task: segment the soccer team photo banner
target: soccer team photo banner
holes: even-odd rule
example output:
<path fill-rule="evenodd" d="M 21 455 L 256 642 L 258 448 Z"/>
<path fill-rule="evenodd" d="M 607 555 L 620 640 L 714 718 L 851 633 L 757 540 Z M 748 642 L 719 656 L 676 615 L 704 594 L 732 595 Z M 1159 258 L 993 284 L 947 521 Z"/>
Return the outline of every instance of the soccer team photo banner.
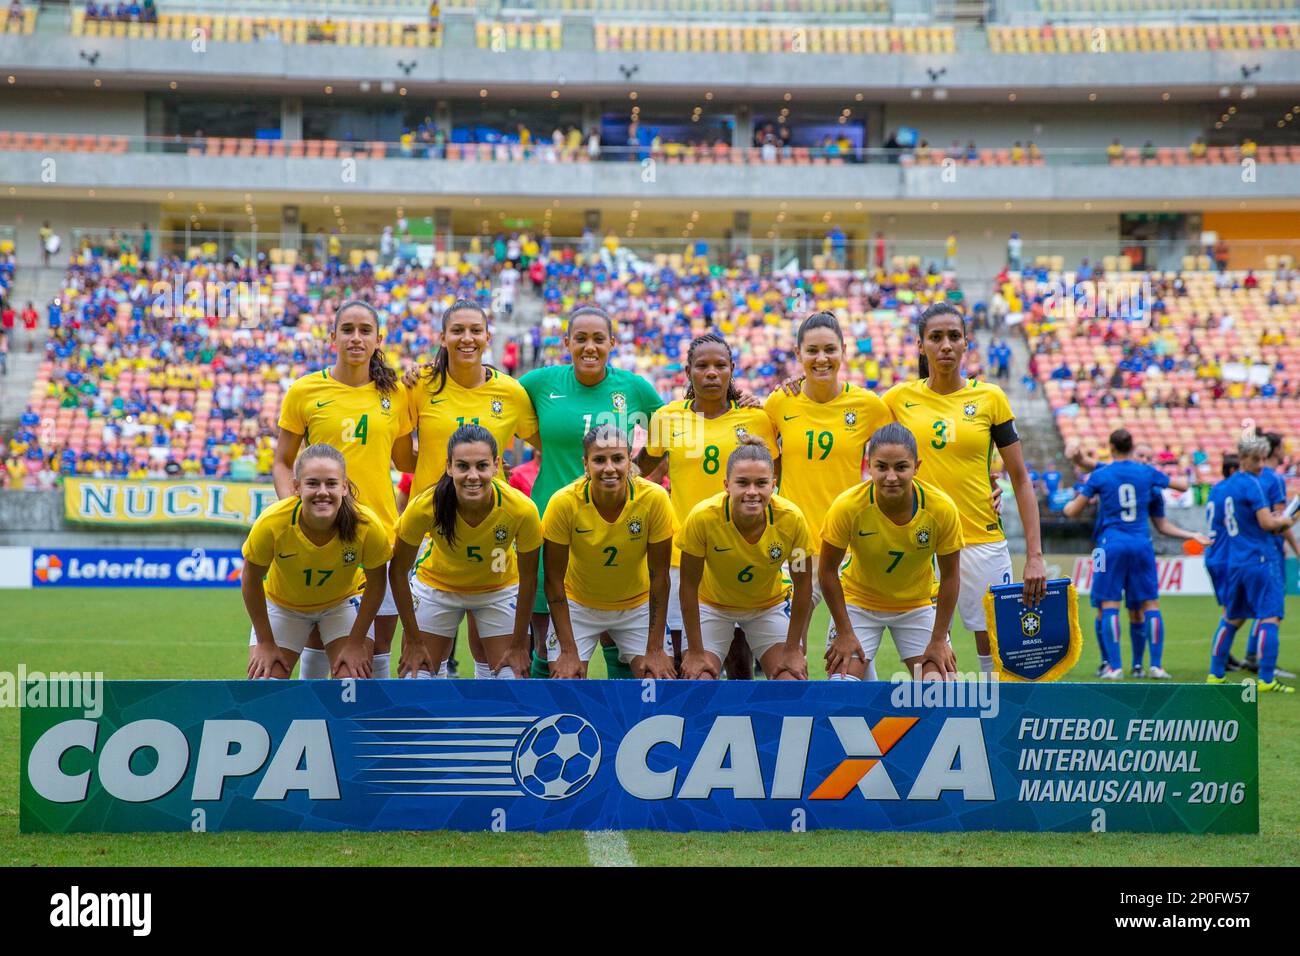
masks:
<path fill-rule="evenodd" d="M 1088 831 L 1258 833 L 1258 727 L 1253 685 L 1104 685 L 965 682 L 933 683 L 392 680 L 30 683 L 8 690 L 22 695 L 20 828 L 24 832 L 450 830 L 802 830 L 806 829 Z"/>
<path fill-rule="evenodd" d="M 983 598 L 992 654 L 997 671 L 1004 680 L 1050 682 L 1064 678 L 1078 661 L 1082 650 L 1082 640 L 1077 617 L 1077 592 L 1069 579 L 1054 579 L 1047 582 L 1044 598 L 1034 607 L 1028 607 L 1022 602 L 1023 585 L 1019 583 L 992 586 Z"/>
<path fill-rule="evenodd" d="M 76 525 L 111 525 L 129 527 L 162 526 L 202 528 L 209 527 L 248 528 L 263 510 L 277 501 L 274 485 L 220 480 L 164 481 L 151 482 L 68 477 L 64 479 L 65 522 Z"/>

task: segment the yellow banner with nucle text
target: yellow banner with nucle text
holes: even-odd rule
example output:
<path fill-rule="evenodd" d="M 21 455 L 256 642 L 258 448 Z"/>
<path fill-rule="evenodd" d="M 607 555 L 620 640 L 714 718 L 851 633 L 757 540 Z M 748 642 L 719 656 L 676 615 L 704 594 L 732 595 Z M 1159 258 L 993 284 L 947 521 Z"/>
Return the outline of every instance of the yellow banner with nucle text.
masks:
<path fill-rule="evenodd" d="M 133 527 L 179 525 L 242 528 L 250 527 L 260 513 L 277 501 L 274 485 L 211 479 L 180 481 L 140 481 L 68 477 L 64 479 L 65 519 L 70 524 Z"/>

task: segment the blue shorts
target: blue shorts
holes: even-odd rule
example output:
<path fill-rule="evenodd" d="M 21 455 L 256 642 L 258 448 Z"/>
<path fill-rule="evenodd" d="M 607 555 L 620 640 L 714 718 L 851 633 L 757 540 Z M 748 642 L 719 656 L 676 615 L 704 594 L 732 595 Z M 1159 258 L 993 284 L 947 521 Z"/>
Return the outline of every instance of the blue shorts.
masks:
<path fill-rule="evenodd" d="M 1286 592 L 1285 571 L 1286 566 L 1285 553 L 1280 551 L 1275 559 L 1274 568 L 1274 572 L 1281 592 L 1284 598 Z M 1283 599 L 1281 612 L 1277 615 L 1280 619 L 1284 619 L 1285 615 L 1285 602 Z"/>
<path fill-rule="evenodd" d="M 1262 619 L 1282 616 L 1284 612 L 1284 590 L 1271 561 L 1263 561 L 1233 568 L 1229 575 L 1226 593 L 1226 619 L 1231 620 Z"/>
<path fill-rule="evenodd" d="M 1217 604 L 1222 607 L 1226 607 L 1227 600 L 1228 566 L 1226 562 L 1212 565 L 1207 562 L 1205 566 L 1211 582 Z"/>
<path fill-rule="evenodd" d="M 1144 602 L 1158 600 L 1158 575 L 1154 551 L 1151 543 L 1137 542 L 1131 545 L 1123 541 L 1099 546 L 1094 552 L 1094 571 L 1091 590 L 1091 603 L 1095 608 L 1105 602 L 1118 602 L 1127 597 L 1127 607 L 1134 608 Z"/>

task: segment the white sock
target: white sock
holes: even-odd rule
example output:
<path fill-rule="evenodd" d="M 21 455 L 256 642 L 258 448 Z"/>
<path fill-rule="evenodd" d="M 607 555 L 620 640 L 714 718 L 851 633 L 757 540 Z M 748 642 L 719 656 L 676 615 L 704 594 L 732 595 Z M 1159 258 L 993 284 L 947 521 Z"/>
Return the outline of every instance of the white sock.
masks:
<path fill-rule="evenodd" d="M 876 668 L 873 659 L 873 661 L 868 662 L 864 679 L 868 681 L 874 681 L 878 680 Z"/>
<path fill-rule="evenodd" d="M 493 679 L 493 674 L 488 664 L 475 661 L 474 666 L 474 675 L 475 679 L 484 679 L 488 680 Z"/>
<path fill-rule="evenodd" d="M 512 668 L 507 665 L 503 665 L 498 671 L 495 676 L 495 679 L 500 680 L 505 680 L 516 679 L 516 675 Z"/>
<path fill-rule="evenodd" d="M 438 679 L 427 670 L 421 670 L 413 674 L 409 673 L 405 675 L 405 679 L 412 679 L 425 680 Z M 437 675 L 440 677 L 443 675 Z"/>
<path fill-rule="evenodd" d="M 835 681 L 841 681 L 860 682 L 861 679 L 846 673 L 837 673 L 829 676 L 828 680 Z"/>
<path fill-rule="evenodd" d="M 387 652 L 380 654 L 375 654 L 373 658 L 372 667 L 372 679 L 387 679 L 391 678 L 390 658 L 391 654 Z"/>
<path fill-rule="evenodd" d="M 981 673 L 990 674 L 994 672 L 993 655 L 977 655 Z"/>
<path fill-rule="evenodd" d="M 325 649 L 304 648 L 300 655 L 299 662 L 299 679 L 329 679 L 331 675 L 329 660 Z"/>
<path fill-rule="evenodd" d="M 450 679 L 448 661 L 444 660 L 441 665 L 437 676 L 440 679 Z"/>

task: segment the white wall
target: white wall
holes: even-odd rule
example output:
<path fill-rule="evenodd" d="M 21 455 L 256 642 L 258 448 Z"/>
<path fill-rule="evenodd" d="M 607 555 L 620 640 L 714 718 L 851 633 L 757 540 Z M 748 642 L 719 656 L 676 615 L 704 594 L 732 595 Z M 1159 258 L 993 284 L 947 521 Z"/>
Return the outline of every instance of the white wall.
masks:
<path fill-rule="evenodd" d="M 144 92 L 124 92 L 40 90 L 5 89 L 0 95 L 0 129 L 13 131 L 144 136 L 146 129 L 146 97 Z"/>

